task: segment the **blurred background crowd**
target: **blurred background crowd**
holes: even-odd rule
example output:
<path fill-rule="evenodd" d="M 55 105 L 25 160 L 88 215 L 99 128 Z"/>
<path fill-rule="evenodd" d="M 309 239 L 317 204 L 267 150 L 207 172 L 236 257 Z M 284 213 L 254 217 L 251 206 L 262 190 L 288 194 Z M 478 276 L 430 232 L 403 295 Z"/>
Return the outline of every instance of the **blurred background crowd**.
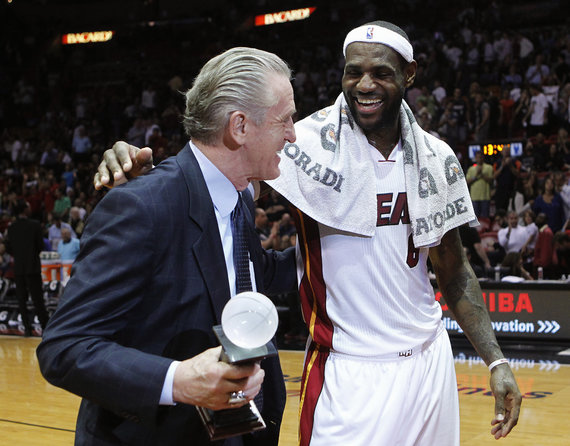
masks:
<path fill-rule="evenodd" d="M 404 0 L 387 5 L 366 0 L 344 1 L 264 0 L 185 2 L 150 0 L 131 1 L 2 0 L 0 13 L 0 247 L 1 275 L 10 276 L 11 259 L 1 240 L 13 220 L 19 198 L 28 201 L 30 217 L 42 222 L 46 250 L 57 251 L 63 233 L 79 239 L 92 209 L 106 192 L 93 189 L 92 178 L 103 152 L 118 140 L 153 148 L 155 164 L 179 151 L 185 144 L 180 115 L 184 108 L 183 93 L 204 61 L 232 46 L 252 46 L 276 52 L 292 66 L 298 120 L 332 103 L 340 93 L 343 60 L 341 45 L 347 30 L 377 18 L 395 22 L 407 31 L 413 42 L 419 69 L 415 84 L 405 95 L 422 128 L 447 141 L 462 163 L 481 224 L 477 229 L 463 228 L 464 246 L 479 276 L 560 279 L 570 275 L 570 139 L 570 29 L 562 1 L 488 1 Z M 280 249 L 295 243 L 296 235 L 288 204 L 274 192 L 258 202 L 256 225 L 265 246 Z M 312 6 L 317 9 L 305 20 L 254 28 L 254 15 Z M 114 30 L 113 39 L 103 43 L 62 45 L 63 33 Z M 475 158 L 471 145 L 504 144 L 496 153 Z M 506 144 L 519 141 L 523 150 L 511 151 Z"/>

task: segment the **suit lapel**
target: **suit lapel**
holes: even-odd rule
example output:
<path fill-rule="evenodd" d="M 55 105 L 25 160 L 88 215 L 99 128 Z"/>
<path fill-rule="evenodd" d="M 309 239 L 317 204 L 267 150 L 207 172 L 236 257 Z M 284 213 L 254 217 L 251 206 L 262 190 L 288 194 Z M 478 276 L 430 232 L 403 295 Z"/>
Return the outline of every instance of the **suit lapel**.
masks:
<path fill-rule="evenodd" d="M 217 222 L 212 201 L 197 161 L 190 148 L 188 143 L 177 156 L 177 161 L 181 168 L 186 182 L 189 198 L 188 214 L 190 219 L 202 229 L 202 235 L 192 247 L 193 252 L 207 288 L 217 323 L 221 323 L 221 314 L 224 306 L 231 296 L 227 278 L 228 276 Z"/>

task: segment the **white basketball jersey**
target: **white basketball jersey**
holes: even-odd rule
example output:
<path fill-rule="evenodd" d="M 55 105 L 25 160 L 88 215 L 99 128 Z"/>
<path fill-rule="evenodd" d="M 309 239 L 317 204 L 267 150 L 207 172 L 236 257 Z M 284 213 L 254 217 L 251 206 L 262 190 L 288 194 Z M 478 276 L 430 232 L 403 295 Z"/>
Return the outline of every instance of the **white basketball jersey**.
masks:
<path fill-rule="evenodd" d="M 359 236 L 329 228 L 300 213 L 299 241 L 297 248 L 297 260 L 303 313 L 312 337 L 317 343 L 340 353 L 368 357 L 398 354 L 423 343 L 433 336 L 441 322 L 441 306 L 435 299 L 427 271 L 428 248 L 415 249 L 412 242 L 407 203 L 402 149 L 399 144 L 386 161 L 372 146 L 371 151 L 376 173 L 378 218 L 374 237 Z"/>

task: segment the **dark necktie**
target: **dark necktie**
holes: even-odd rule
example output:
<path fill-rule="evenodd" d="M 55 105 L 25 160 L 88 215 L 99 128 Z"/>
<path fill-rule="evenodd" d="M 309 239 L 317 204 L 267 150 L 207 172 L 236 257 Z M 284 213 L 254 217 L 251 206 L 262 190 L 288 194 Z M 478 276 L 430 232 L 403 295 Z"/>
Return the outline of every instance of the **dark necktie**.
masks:
<path fill-rule="evenodd" d="M 249 265 L 247 230 L 247 221 L 245 215 L 246 211 L 241 192 L 239 193 L 238 200 L 231 217 L 233 244 L 233 248 L 234 267 L 236 275 L 236 294 L 245 291 L 252 291 L 252 286 Z M 257 408 L 261 411 L 263 407 L 263 393 L 261 389 L 254 399 Z"/>
<path fill-rule="evenodd" d="M 245 215 L 245 206 L 240 192 L 238 200 L 231 217 L 233 244 L 233 253 L 234 267 L 236 275 L 236 294 L 245 291 L 252 291 L 252 286 L 249 265 L 247 230 L 247 221 Z"/>

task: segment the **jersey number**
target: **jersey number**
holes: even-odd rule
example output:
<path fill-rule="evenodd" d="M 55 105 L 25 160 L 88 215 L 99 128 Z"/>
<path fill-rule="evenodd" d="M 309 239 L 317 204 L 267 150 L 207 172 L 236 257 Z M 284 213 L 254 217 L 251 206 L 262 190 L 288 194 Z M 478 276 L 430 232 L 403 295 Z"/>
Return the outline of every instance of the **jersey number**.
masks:
<path fill-rule="evenodd" d="M 412 234 L 410 234 L 408 240 L 408 249 L 407 260 L 406 262 L 410 268 L 412 268 L 416 266 L 419 260 L 419 249 L 415 248 L 413 241 Z"/>

